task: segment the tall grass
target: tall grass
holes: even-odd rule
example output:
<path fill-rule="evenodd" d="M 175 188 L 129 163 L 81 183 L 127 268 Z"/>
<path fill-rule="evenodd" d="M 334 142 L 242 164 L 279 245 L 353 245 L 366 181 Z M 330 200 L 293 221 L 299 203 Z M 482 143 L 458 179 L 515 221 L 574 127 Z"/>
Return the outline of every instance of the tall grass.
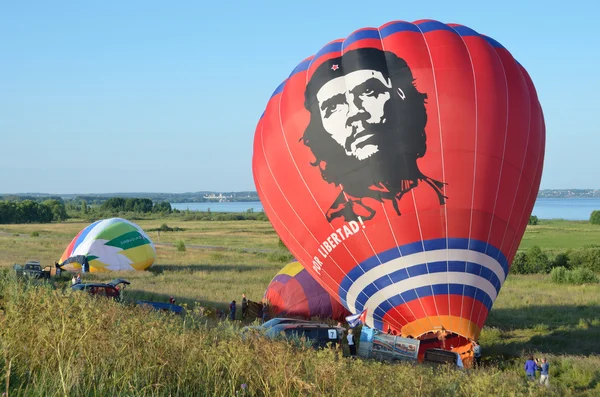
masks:
<path fill-rule="evenodd" d="M 157 243 L 157 261 L 150 271 L 121 274 L 84 274 L 84 281 L 126 278 L 132 283 L 125 291 L 125 304 L 64 293 L 61 289 L 16 283 L 12 280 L 0 279 L 0 344 L 3 356 L 0 362 L 10 395 L 247 395 L 376 395 L 388 396 L 451 395 L 485 396 L 546 395 L 543 390 L 525 382 L 522 367 L 524 354 L 543 355 L 550 359 L 551 395 L 600 395 L 600 284 L 573 285 L 552 283 L 549 275 L 509 276 L 496 301 L 481 336 L 486 368 L 472 372 L 460 372 L 406 364 L 392 365 L 340 358 L 330 351 L 317 352 L 293 348 L 284 343 L 264 340 L 241 341 L 237 327 L 227 323 L 214 323 L 210 318 L 199 316 L 199 307 L 225 309 L 232 299 L 239 300 L 243 292 L 252 300 L 260 300 L 268 283 L 290 258 L 289 253 L 280 250 L 278 238 L 268 222 L 188 222 L 169 220 L 169 226 L 185 228 L 180 231 L 150 235 Z M 29 225 L 1 225 L 0 230 L 0 267 L 8 268 L 13 264 L 36 258 L 47 266 L 57 259 L 73 237 L 86 223 L 69 222 L 61 224 Z M 600 237 L 598 228 L 591 230 L 587 223 L 542 220 L 538 226 L 529 226 L 522 245 L 540 245 L 544 250 L 578 248 Z M 131 306 L 127 303 L 140 299 L 166 301 L 172 295 L 191 309 L 184 317 L 166 316 Z M 165 219 L 139 221 L 144 229 L 159 228 Z M 177 250 L 173 243 L 184 239 L 187 248 L 184 253 Z M 267 249 L 275 252 L 247 252 L 242 248 Z M 226 250 L 206 249 L 199 246 L 225 246 Z M 37 230 L 39 237 L 30 237 Z"/>
<path fill-rule="evenodd" d="M 407 363 L 395 365 L 343 358 L 334 350 L 315 351 L 261 338 L 242 340 L 237 326 L 227 322 L 213 324 L 206 318 L 190 312 L 184 317 L 162 314 L 79 293 L 67 293 L 44 286 L 27 285 L 4 278 L 0 281 L 0 291 L 3 314 L 0 318 L 2 363 L 6 389 L 10 395 L 25 395 L 172 396 L 288 396 L 313 395 L 336 396 L 457 396 L 481 396 L 548 395 L 542 388 L 526 381 L 517 367 L 501 370 L 495 366 L 471 372 L 465 372 L 442 367 L 415 366 Z M 573 394 L 563 387 L 554 386 L 549 395 L 567 395 Z M 563 367 L 577 362 L 564 362 Z M 589 376 L 598 376 L 593 370 Z"/>

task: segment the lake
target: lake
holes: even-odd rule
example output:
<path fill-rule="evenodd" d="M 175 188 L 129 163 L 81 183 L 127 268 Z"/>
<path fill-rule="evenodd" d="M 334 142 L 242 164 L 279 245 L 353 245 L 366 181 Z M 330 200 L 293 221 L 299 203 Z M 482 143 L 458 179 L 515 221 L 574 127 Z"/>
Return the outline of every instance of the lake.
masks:
<path fill-rule="evenodd" d="M 532 215 L 536 215 L 541 219 L 556 219 L 579 220 L 589 220 L 590 215 L 593 210 L 600 210 L 600 198 L 573 198 L 569 199 L 563 198 L 538 198 L 534 207 Z M 244 212 L 251 208 L 256 212 L 264 211 L 262 205 L 258 200 L 254 202 L 223 202 L 201 203 L 173 203 L 172 207 L 179 210 L 202 211 L 206 211 L 209 209 L 213 212 Z"/>

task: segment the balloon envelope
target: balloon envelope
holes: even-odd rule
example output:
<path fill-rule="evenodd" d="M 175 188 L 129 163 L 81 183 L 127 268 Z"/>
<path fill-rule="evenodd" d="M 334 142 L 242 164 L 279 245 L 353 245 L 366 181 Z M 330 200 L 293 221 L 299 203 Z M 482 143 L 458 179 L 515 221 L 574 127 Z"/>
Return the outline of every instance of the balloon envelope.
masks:
<path fill-rule="evenodd" d="M 394 21 L 377 28 L 365 28 L 328 44 L 298 65 L 274 92 L 256 128 L 253 158 L 253 176 L 264 210 L 284 243 L 319 283 L 353 313 L 366 313 L 367 326 L 431 341 L 445 333 L 460 340 L 461 345 L 477 338 L 507 275 L 533 207 L 541 179 L 545 144 L 545 129 L 542 111 L 530 75 L 500 43 L 465 26 L 425 20 L 413 22 Z"/>
<path fill-rule="evenodd" d="M 154 263 L 156 256 L 154 244 L 142 229 L 137 225 L 127 220 L 119 218 L 112 218 L 94 222 L 79 232 L 70 243 L 62 255 L 59 262 L 68 271 L 80 271 L 83 265 L 88 263 L 90 272 L 97 272 L 131 270 L 146 270 Z"/>
<path fill-rule="evenodd" d="M 295 261 L 286 265 L 273 279 L 267 288 L 263 298 L 263 302 L 268 302 L 270 315 L 274 317 L 301 317 L 307 319 L 315 317 L 344 321 L 350 313 L 316 281 L 303 267 L 299 262 Z"/>

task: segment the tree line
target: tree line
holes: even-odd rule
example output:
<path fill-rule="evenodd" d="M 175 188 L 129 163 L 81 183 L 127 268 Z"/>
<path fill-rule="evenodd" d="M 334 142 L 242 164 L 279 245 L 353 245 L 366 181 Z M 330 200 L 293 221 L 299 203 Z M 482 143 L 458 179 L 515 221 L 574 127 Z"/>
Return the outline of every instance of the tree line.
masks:
<path fill-rule="evenodd" d="M 600 245 L 589 245 L 579 249 L 560 252 L 553 256 L 544 251 L 538 246 L 533 246 L 526 251 L 517 253 L 513 261 L 510 269 L 510 273 L 519 274 L 552 274 L 553 279 L 562 280 L 557 282 L 565 282 L 570 279 L 569 283 L 575 283 L 598 282 L 597 274 L 600 273 Z"/>
<path fill-rule="evenodd" d="M 64 202 L 56 199 L 46 200 L 42 202 L 27 199 L 19 201 L 10 201 L 4 200 L 0 201 L 0 224 L 42 223 L 49 223 L 53 221 L 60 222 L 68 218 Z"/>
<path fill-rule="evenodd" d="M 157 212 L 164 213 L 171 213 L 172 211 L 171 203 L 163 201 L 154 203 L 151 199 L 145 198 L 131 198 L 113 197 L 101 204 L 100 209 L 108 211 L 124 212 L 147 213 Z"/>

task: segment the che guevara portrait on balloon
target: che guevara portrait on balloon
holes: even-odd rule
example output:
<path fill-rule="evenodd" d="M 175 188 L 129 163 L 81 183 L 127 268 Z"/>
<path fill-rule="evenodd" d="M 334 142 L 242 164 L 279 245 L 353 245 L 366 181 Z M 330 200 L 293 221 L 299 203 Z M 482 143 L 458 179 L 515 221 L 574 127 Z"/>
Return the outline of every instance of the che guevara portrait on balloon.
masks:
<path fill-rule="evenodd" d="M 420 171 L 417 160 L 427 154 L 427 142 L 425 128 L 427 123 L 426 94 L 419 91 L 409 65 L 394 53 L 374 48 L 363 48 L 347 52 L 320 65 L 308 82 L 305 93 L 305 107 L 310 113 L 310 121 L 301 140 L 313 153 L 315 160 L 311 165 L 318 167 L 324 180 L 342 188 L 326 214 L 329 222 L 340 217 L 346 221 L 357 220 L 359 216 L 364 221 L 372 219 L 377 211 L 363 200 L 370 198 L 381 202 L 390 200 L 397 214 L 401 215 L 398 204 L 404 195 L 422 183 L 436 192 L 440 205 L 445 204 L 447 198 L 442 190 L 445 182 L 424 174 Z"/>

